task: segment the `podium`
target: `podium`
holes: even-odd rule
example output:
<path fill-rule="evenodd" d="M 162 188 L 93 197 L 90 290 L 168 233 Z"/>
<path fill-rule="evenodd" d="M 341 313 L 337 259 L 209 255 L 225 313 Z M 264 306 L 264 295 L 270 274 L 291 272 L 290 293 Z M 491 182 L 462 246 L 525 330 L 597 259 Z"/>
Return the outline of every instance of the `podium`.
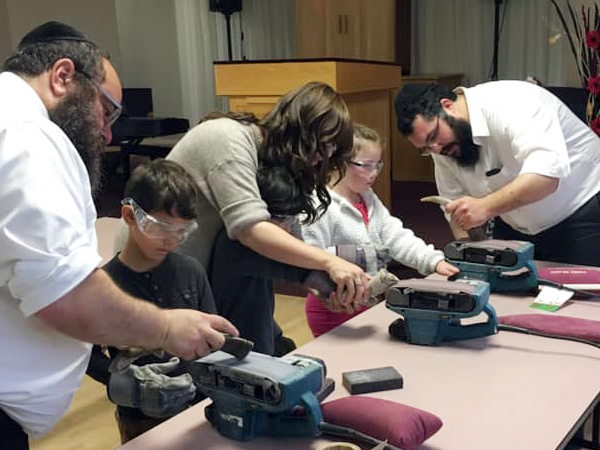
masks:
<path fill-rule="evenodd" d="M 274 105 L 280 96 L 297 87 L 311 81 L 320 81 L 328 84 L 342 95 L 348 106 L 352 119 L 375 129 L 379 132 L 384 142 L 384 150 L 382 156 L 384 167 L 373 187 L 378 196 L 387 207 L 391 209 L 392 133 L 396 126 L 393 105 L 394 96 L 401 84 L 401 66 L 391 63 L 333 58 L 321 59 L 282 60 L 227 62 L 214 62 L 216 90 L 217 95 L 229 96 L 229 110 L 251 112 L 260 117 L 264 116 Z"/>

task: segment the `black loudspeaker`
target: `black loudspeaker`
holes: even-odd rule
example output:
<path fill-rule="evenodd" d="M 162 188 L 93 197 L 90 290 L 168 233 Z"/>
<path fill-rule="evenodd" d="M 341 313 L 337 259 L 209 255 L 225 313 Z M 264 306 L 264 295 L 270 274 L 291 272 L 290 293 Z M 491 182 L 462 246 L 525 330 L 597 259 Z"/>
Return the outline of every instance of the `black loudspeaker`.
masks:
<path fill-rule="evenodd" d="M 219 12 L 227 16 L 233 14 L 231 13 L 242 11 L 242 0 L 209 0 L 209 11 L 214 12 Z"/>

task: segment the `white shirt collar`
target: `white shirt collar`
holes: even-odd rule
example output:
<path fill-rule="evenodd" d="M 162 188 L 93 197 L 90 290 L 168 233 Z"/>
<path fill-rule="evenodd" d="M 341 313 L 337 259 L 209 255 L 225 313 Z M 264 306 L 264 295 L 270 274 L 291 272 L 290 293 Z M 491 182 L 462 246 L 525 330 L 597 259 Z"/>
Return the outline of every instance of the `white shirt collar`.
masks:
<path fill-rule="evenodd" d="M 15 106 L 11 113 L 15 116 L 31 116 L 32 112 L 36 112 L 45 119 L 49 119 L 48 112 L 44 104 L 39 96 L 32 86 L 19 76 L 11 72 L 1 72 L 0 76 L 3 80 L 3 85 L 10 94 L 11 98 L 18 98 L 19 102 L 12 102 Z"/>
<path fill-rule="evenodd" d="M 482 109 L 478 101 L 477 96 L 471 96 L 470 94 L 471 88 L 465 88 L 461 86 L 453 90 L 457 94 L 464 94 L 468 110 L 470 124 L 474 142 L 479 145 L 481 143 L 476 140 L 480 137 L 490 137 L 490 132 L 485 117 L 483 114 Z"/>

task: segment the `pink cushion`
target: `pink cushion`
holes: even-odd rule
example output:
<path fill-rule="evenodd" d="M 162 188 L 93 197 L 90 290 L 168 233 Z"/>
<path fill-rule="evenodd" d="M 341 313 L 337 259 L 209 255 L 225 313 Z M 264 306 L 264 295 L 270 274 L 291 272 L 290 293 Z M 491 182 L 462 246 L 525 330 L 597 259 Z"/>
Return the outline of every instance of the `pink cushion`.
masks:
<path fill-rule="evenodd" d="M 544 267 L 538 268 L 538 275 L 539 279 L 552 281 L 553 282 L 570 288 L 596 292 L 600 291 L 600 268 L 586 267 L 567 266 L 565 267 Z"/>
<path fill-rule="evenodd" d="M 329 423 L 340 426 L 348 427 L 382 440 L 387 440 L 392 445 L 409 450 L 416 449 L 427 439 L 439 430 L 442 425 L 441 419 L 433 414 L 413 407 L 390 401 L 366 396 L 350 396 L 321 404 L 324 420 Z"/>
<path fill-rule="evenodd" d="M 600 322 L 592 320 L 546 314 L 519 314 L 499 317 L 499 323 L 528 329 L 552 335 L 558 335 L 574 337 L 588 340 L 596 342 L 600 342 Z"/>

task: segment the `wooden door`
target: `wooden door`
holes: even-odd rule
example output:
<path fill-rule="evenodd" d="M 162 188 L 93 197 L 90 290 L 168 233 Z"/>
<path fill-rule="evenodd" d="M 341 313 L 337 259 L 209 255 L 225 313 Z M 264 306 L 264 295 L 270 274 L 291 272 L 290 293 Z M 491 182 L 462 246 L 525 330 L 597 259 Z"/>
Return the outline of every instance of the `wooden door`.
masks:
<path fill-rule="evenodd" d="M 295 27 L 296 57 L 301 58 L 322 58 L 327 56 L 326 34 L 327 8 L 328 1 L 323 0 L 296 0 L 295 5 Z"/>
<path fill-rule="evenodd" d="M 295 7 L 295 17 L 296 56 L 302 58 L 314 58 L 329 57 L 394 62 L 396 56 L 395 41 L 396 0 L 296 0 Z"/>
<path fill-rule="evenodd" d="M 327 0 L 327 20 L 326 24 L 327 50 L 327 56 L 354 59 L 367 59 L 361 53 L 361 38 L 362 18 L 360 13 L 362 0 Z"/>
<path fill-rule="evenodd" d="M 365 59 L 376 61 L 395 62 L 396 56 L 396 41 L 395 37 L 396 19 L 396 0 L 378 0 L 374 1 L 361 1 L 359 14 L 360 18 L 359 43 L 361 59 Z"/>

